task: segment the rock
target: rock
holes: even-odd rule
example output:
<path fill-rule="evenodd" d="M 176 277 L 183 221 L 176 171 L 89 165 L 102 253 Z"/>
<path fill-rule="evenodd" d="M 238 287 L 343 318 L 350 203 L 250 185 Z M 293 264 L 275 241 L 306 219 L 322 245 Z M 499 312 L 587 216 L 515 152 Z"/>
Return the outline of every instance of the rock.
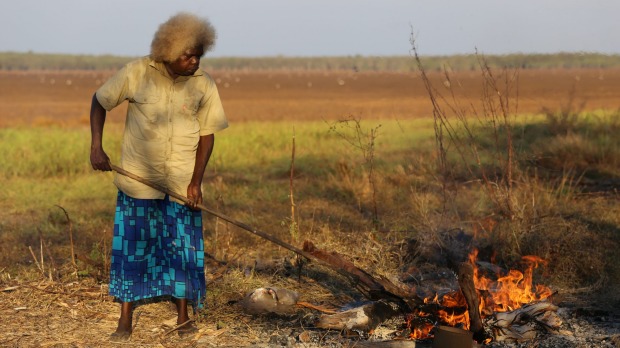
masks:
<path fill-rule="evenodd" d="M 248 293 L 241 302 L 242 307 L 246 313 L 254 315 L 271 313 L 283 315 L 295 313 L 297 309 L 296 306 L 299 296 L 296 292 L 287 289 L 271 287 L 264 288 L 258 288 Z"/>

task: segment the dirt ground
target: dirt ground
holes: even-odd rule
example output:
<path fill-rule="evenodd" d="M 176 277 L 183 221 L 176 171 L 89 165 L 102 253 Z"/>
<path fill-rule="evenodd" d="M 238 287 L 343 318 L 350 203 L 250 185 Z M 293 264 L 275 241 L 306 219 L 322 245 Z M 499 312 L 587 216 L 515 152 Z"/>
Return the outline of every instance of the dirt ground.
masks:
<path fill-rule="evenodd" d="M 351 115 L 365 119 L 406 119 L 430 116 L 433 110 L 422 81 L 417 73 L 296 72 L 216 72 L 211 73 L 217 83 L 230 122 L 280 120 L 321 120 L 332 117 L 344 118 Z M 93 92 L 113 73 L 109 71 L 92 71 L 32 72 L 0 71 L 0 126 L 57 124 L 62 125 L 88 125 L 90 103 Z M 513 78 L 513 89 L 509 92 L 518 100 L 517 113 L 538 113 L 545 108 L 555 111 L 571 106 L 573 110 L 619 109 L 620 95 L 620 69 L 590 70 L 522 70 Z M 480 98 L 483 86 L 480 72 L 454 72 L 449 82 L 442 73 L 429 73 L 430 78 L 438 85 L 446 88 L 438 91 L 448 96 L 451 90 L 459 97 L 464 107 L 474 105 L 480 110 Z M 125 110 L 123 106 L 111 112 L 108 119 L 112 122 L 123 122 Z"/>
<path fill-rule="evenodd" d="M 120 306 L 108 296 L 106 284 L 97 282 L 92 278 L 85 278 L 64 282 L 53 282 L 42 277 L 28 281 L 9 279 L 4 275 L 0 285 L 0 314 L 3 319 L 0 325 L 0 346 L 5 347 L 375 347 L 382 343 L 387 347 L 396 347 L 385 342 L 396 344 L 400 347 L 431 347 L 432 340 L 415 341 L 408 338 L 404 317 L 399 316 L 382 324 L 371 333 L 355 331 L 343 332 L 336 330 L 317 329 L 314 325 L 321 312 L 302 307 L 294 314 L 284 316 L 270 315 L 253 316 L 245 313 L 239 304 L 240 294 L 228 294 L 226 308 L 216 308 L 217 304 L 207 304 L 206 312 L 194 317 L 199 332 L 189 337 L 180 338 L 175 330 L 176 312 L 170 302 L 165 301 L 140 305 L 134 310 L 134 331 L 129 341 L 118 343 L 109 342 L 109 334 L 115 330 Z M 485 346 L 491 348 L 512 347 L 516 348 L 535 347 L 559 348 L 616 347 L 620 345 L 620 313 L 580 306 L 578 300 L 565 296 L 557 299 L 561 306 L 557 313 L 563 322 L 560 330 L 550 333 L 543 333 L 535 339 L 519 343 L 495 342 Z M 285 284 L 291 289 L 300 293 L 302 300 L 321 304 L 323 295 L 312 279 L 302 277 L 302 282 L 292 281 Z M 222 278 L 212 280 L 207 287 L 212 289 L 222 286 Z M 208 278 L 213 278 L 214 273 L 210 272 Z"/>

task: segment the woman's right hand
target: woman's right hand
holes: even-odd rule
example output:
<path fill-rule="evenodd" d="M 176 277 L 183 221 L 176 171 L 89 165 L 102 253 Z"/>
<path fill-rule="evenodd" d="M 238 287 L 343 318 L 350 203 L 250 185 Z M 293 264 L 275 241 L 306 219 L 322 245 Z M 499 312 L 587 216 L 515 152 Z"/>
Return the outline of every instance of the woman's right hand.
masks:
<path fill-rule="evenodd" d="M 113 170 L 112 169 L 110 164 L 110 160 L 105 152 L 102 147 L 96 147 L 92 148 L 91 147 L 90 160 L 93 170 L 109 171 Z"/>

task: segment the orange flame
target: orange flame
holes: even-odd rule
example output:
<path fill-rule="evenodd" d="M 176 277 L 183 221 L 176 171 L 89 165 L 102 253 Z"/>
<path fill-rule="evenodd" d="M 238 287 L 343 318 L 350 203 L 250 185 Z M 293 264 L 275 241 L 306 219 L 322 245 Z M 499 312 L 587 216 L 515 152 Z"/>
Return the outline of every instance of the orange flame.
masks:
<path fill-rule="evenodd" d="M 474 249 L 469 256 L 469 262 L 474 266 L 474 285 L 477 290 L 480 304 L 479 310 L 483 319 L 493 313 L 511 311 L 531 302 L 543 300 L 552 295 L 551 289 L 543 285 L 533 285 L 533 271 L 541 264 L 546 265 L 546 261 L 536 256 L 531 255 L 523 256 L 522 260 L 526 267 L 524 272 L 517 270 L 511 270 L 505 275 L 497 274 L 496 282 L 482 275 L 476 264 L 478 250 Z M 466 301 L 460 290 L 443 295 L 440 299 L 438 295 L 424 299 L 425 304 L 433 303 L 438 304 L 445 308 L 466 308 Z M 455 311 L 451 313 L 445 310 L 438 310 L 436 315 L 442 324 L 469 329 L 470 324 L 468 310 L 460 314 Z M 424 339 L 432 337 L 431 330 L 435 327 L 428 323 L 423 323 L 417 327 L 412 327 L 411 320 L 407 320 L 412 332 L 410 336 L 413 339 Z M 428 317 L 432 314 L 418 311 L 412 315 L 419 317 Z"/>
<path fill-rule="evenodd" d="M 432 337 L 431 332 L 431 331 L 434 327 L 435 326 L 429 323 L 424 323 L 421 327 L 417 327 L 413 328 L 411 333 L 410 338 L 415 339 L 424 339 Z"/>
<path fill-rule="evenodd" d="M 434 324 L 424 321 L 413 324 L 413 319 L 417 317 L 425 317 L 431 314 L 426 313 L 416 310 L 416 312 L 408 315 L 406 319 L 407 321 L 407 326 L 411 331 L 410 335 L 409 335 L 411 339 L 424 339 L 432 337 L 431 331 L 434 327 Z"/>
<path fill-rule="evenodd" d="M 523 256 L 522 260 L 526 265 L 525 271 L 511 270 L 506 275 L 502 276 L 498 275 L 497 281 L 493 281 L 485 276 L 481 275 L 476 265 L 476 260 L 478 251 L 474 250 L 469 257 L 470 262 L 474 267 L 474 284 L 477 289 L 485 292 L 486 296 L 482 296 L 479 291 L 480 309 L 481 315 L 484 317 L 496 312 L 502 312 L 511 311 L 519 308 L 528 303 L 535 301 L 539 301 L 549 297 L 552 293 L 551 289 L 543 285 L 539 285 L 533 286 L 533 272 L 541 263 L 546 265 L 546 261 L 536 256 L 531 255 Z"/>
<path fill-rule="evenodd" d="M 439 310 L 438 313 L 440 321 L 450 326 L 462 326 L 462 328 L 468 330 L 469 328 L 469 314 L 466 310 L 462 314 L 450 313 L 444 310 Z M 460 307 L 465 308 L 466 304 L 466 300 L 461 292 L 454 292 L 446 294 L 442 297 L 441 305 L 445 308 L 451 308 Z"/>

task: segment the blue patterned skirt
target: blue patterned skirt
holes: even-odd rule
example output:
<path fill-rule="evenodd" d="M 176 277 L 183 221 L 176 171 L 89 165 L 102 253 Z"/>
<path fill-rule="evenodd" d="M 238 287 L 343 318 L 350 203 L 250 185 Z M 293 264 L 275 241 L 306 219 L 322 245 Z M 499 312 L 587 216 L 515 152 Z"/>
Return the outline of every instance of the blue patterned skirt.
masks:
<path fill-rule="evenodd" d="M 118 191 L 112 247 L 109 293 L 121 302 L 130 302 L 162 296 L 171 296 L 177 298 L 188 299 L 194 308 L 202 308 L 206 290 L 204 266 L 204 247 L 202 231 L 202 214 L 178 203 L 170 201 L 168 196 L 163 199 L 136 199 Z"/>

